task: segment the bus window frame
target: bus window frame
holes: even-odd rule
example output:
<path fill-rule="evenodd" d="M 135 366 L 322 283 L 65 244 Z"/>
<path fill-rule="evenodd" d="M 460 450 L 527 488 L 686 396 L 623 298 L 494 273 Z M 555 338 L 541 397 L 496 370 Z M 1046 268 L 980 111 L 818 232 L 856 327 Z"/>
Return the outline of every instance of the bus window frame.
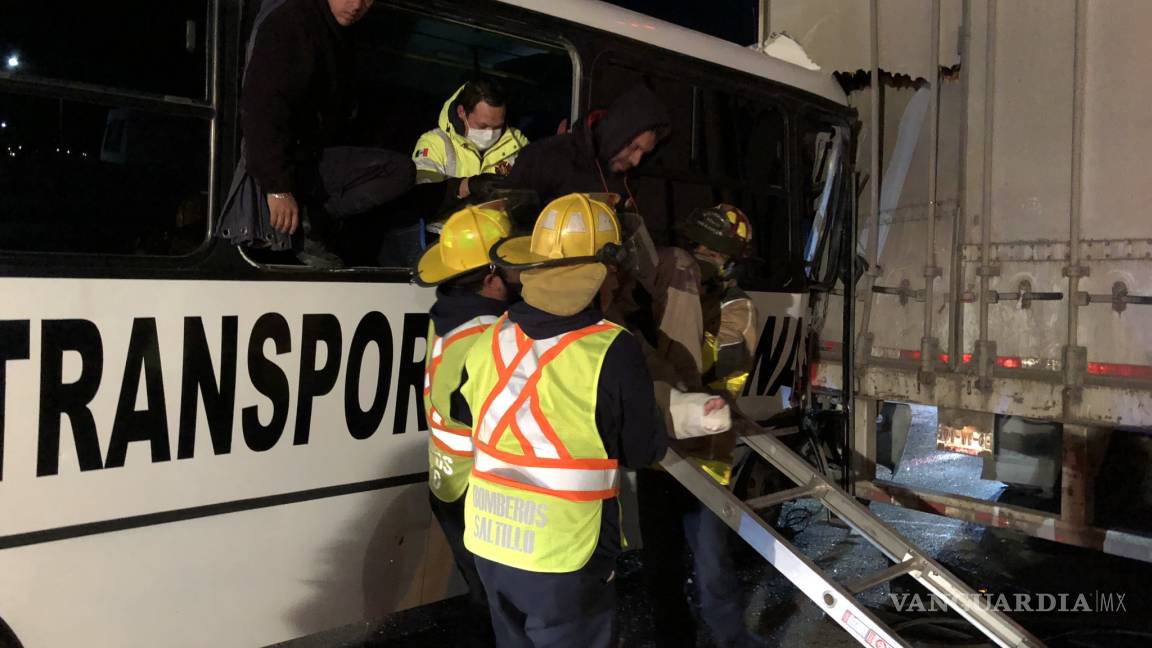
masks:
<path fill-rule="evenodd" d="M 570 125 L 579 113 L 583 75 L 583 68 L 579 48 L 559 30 L 531 30 L 532 36 L 523 35 L 534 25 L 514 16 L 505 17 L 501 15 L 477 11 L 473 14 L 462 15 L 458 7 L 451 13 L 436 6 L 429 8 L 416 2 L 378 2 L 371 11 L 399 11 L 423 18 L 445 22 L 548 48 L 567 52 L 572 67 L 571 94 L 568 119 Z M 364 281 L 379 278 L 384 281 L 403 279 L 409 282 L 413 268 L 393 266 L 356 266 L 337 269 L 322 269 L 292 264 L 262 263 L 253 259 L 245 246 L 235 246 L 245 263 L 258 270 L 268 272 L 285 273 L 293 277 L 309 278 L 326 277 L 346 278 L 357 277 Z"/>
<path fill-rule="evenodd" d="M 32 75 L 0 72 L 0 91 L 34 97 L 92 104 L 112 108 L 129 108 L 151 113 L 197 120 L 208 123 L 208 197 L 204 238 L 194 251 L 181 255 L 138 255 L 107 253 L 82 253 L 52 250 L 24 251 L 0 249 L 0 276 L 67 276 L 72 269 L 137 270 L 148 268 L 174 269 L 187 266 L 208 256 L 213 246 L 212 232 L 215 221 L 218 192 L 219 119 L 220 90 L 222 2 L 218 0 L 206 0 L 208 7 L 204 41 L 206 52 L 206 100 L 151 93 Z"/>
<path fill-rule="evenodd" d="M 818 267 L 818 276 L 813 276 L 807 260 L 808 240 L 802 241 L 802 252 L 803 272 L 810 292 L 831 292 L 837 283 L 843 259 L 837 249 L 847 220 L 844 210 L 852 208 L 853 197 L 844 193 L 854 191 L 853 161 L 855 154 L 855 130 L 847 117 L 812 106 L 808 106 L 796 115 L 799 127 L 795 132 L 795 145 L 797 149 L 797 161 L 801 156 L 800 148 L 803 144 L 803 137 L 809 128 L 820 129 L 829 128 L 843 130 L 842 146 L 837 167 L 838 175 L 831 190 L 830 200 L 839 199 L 829 206 L 824 229 L 816 243 L 816 261 L 825 250 L 825 258 L 832 265 L 831 269 Z M 801 199 L 804 193 L 798 183 L 796 190 L 797 201 Z M 809 209 L 807 205 L 799 204 L 798 208 L 802 210 Z M 798 175 L 797 182 L 805 182 L 804 178 Z M 808 169 L 808 177 L 812 170 Z"/>

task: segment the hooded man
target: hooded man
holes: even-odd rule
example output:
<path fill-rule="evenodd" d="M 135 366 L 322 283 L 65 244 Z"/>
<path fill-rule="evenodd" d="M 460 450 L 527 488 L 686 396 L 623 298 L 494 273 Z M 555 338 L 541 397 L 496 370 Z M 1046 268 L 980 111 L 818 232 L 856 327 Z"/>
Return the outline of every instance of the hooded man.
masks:
<path fill-rule="evenodd" d="M 517 129 L 506 125 L 507 107 L 507 95 L 503 86 L 495 79 L 483 78 L 465 83 L 446 101 L 440 114 L 438 127 L 423 134 L 417 141 L 413 155 L 416 167 L 416 184 L 436 182 L 459 178 L 455 196 L 462 199 L 470 197 L 469 178 L 481 174 L 509 175 L 518 153 L 528 144 L 527 138 Z"/>
<path fill-rule="evenodd" d="M 513 305 L 472 347 L 465 364 L 467 379 L 453 399 L 453 418 L 472 422 L 475 457 L 467 494 L 465 539 L 487 591 L 499 646 L 574 646 L 603 648 L 616 647 L 614 566 L 621 549 L 619 466 L 639 468 L 661 459 L 666 449 L 665 431 L 639 344 L 625 329 L 609 322 L 593 304 L 621 243 L 620 226 L 610 205 L 576 193 L 552 201 L 540 214 L 531 236 L 507 239 L 492 250 L 497 264 L 522 269 L 524 302 Z"/>
<path fill-rule="evenodd" d="M 625 207 L 635 208 L 625 176 L 643 160 L 670 131 L 670 121 L 666 107 L 652 91 L 644 86 L 637 86 L 613 100 L 607 109 L 594 111 L 578 122 L 571 131 L 532 143 L 521 152 L 516 165 L 502 186 L 514 189 L 529 189 L 536 192 L 541 203 L 546 203 L 560 196 L 576 192 L 599 193 L 614 193 L 628 197 Z"/>

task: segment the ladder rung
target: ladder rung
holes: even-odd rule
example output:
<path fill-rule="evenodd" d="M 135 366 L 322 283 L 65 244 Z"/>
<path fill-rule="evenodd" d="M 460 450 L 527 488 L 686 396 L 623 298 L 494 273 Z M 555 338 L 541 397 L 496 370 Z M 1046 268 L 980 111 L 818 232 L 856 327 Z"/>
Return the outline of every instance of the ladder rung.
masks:
<path fill-rule="evenodd" d="M 758 511 L 766 509 L 779 503 L 817 494 L 817 491 L 821 490 L 823 486 L 819 484 L 809 484 L 788 489 L 750 499 L 745 502 L 751 508 Z"/>
<path fill-rule="evenodd" d="M 844 582 L 844 587 L 856 595 L 898 577 L 920 569 L 919 561 L 912 559 L 908 559 L 894 564 L 883 570 L 878 571 L 852 581 Z"/>

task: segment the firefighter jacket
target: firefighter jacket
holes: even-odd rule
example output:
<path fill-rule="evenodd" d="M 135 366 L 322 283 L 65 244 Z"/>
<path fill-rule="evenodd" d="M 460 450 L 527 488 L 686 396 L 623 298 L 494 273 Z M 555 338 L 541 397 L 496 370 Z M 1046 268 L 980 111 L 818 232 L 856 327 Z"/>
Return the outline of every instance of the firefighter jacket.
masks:
<path fill-rule="evenodd" d="M 732 282 L 708 280 L 702 277 L 700 264 L 687 252 L 678 248 L 662 248 L 659 252 L 656 287 L 658 293 L 653 300 L 654 318 L 659 328 L 656 345 L 648 349 L 648 366 L 656 377 L 658 392 L 662 382 L 687 391 L 710 391 L 724 395 L 733 401 L 741 394 L 751 366 L 758 335 L 759 325 L 756 310 L 750 299 Z M 679 446 L 694 463 L 724 486 L 730 482 L 735 435 L 731 431 L 721 434 L 679 441 Z"/>

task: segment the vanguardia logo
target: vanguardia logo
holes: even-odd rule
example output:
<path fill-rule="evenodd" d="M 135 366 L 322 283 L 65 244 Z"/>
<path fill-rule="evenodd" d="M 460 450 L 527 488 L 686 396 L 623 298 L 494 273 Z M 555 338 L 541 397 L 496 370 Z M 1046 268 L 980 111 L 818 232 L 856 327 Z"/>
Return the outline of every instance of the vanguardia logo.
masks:
<path fill-rule="evenodd" d="M 953 608 L 973 608 L 1009 612 L 1126 612 L 1125 593 L 1095 591 L 1090 593 L 1029 593 L 1001 594 L 983 593 L 961 596 L 943 596 L 914 593 L 888 594 L 895 609 L 900 612 L 947 612 Z"/>

